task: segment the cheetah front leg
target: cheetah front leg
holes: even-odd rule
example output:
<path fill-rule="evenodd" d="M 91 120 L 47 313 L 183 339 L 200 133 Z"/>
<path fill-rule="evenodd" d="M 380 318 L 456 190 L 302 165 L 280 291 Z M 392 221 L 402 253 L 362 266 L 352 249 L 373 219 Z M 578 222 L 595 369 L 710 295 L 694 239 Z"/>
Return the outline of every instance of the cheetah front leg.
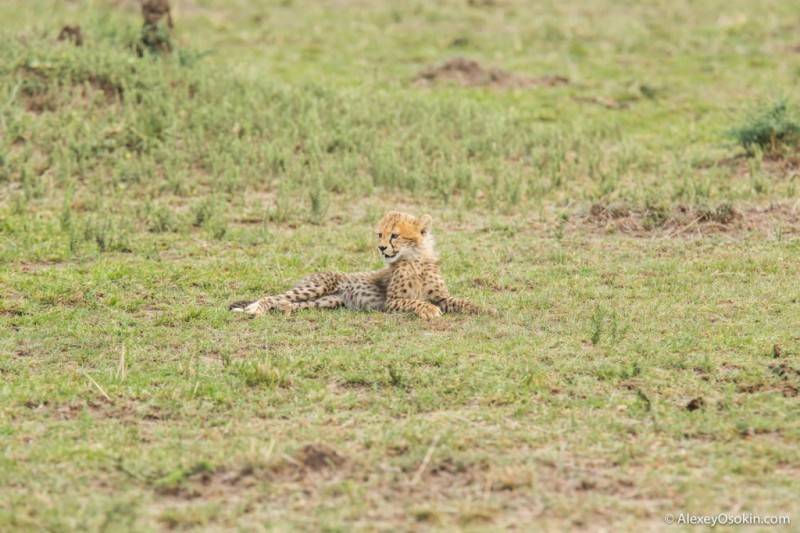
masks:
<path fill-rule="evenodd" d="M 332 294 L 317 299 L 294 303 L 290 303 L 290 312 L 303 309 L 333 309 L 344 306 L 344 299 L 342 295 L 338 294 Z"/>
<path fill-rule="evenodd" d="M 438 267 L 430 267 L 425 280 L 427 287 L 427 298 L 444 313 L 457 313 L 480 314 L 486 313 L 496 315 L 495 309 L 485 309 L 465 299 L 452 297 L 450 295 L 447 287 L 439 272 Z"/>
<path fill-rule="evenodd" d="M 395 298 L 387 300 L 385 308 L 387 311 L 404 312 L 413 312 L 419 317 L 426 320 L 430 320 L 441 316 L 442 313 L 440 308 L 430 303 L 418 299 L 408 298 Z"/>
<path fill-rule="evenodd" d="M 464 299 L 460 298 L 450 297 L 448 296 L 436 302 L 436 305 L 445 313 L 489 314 L 493 316 L 497 314 L 496 310 L 489 308 L 484 308 Z"/>
<path fill-rule="evenodd" d="M 270 311 L 280 311 L 286 313 L 290 313 L 293 309 L 294 304 L 286 299 L 284 295 L 274 295 L 270 296 L 266 296 L 254 301 L 241 301 L 230 304 L 229 309 L 234 312 L 241 312 L 250 315 L 263 315 Z"/>
<path fill-rule="evenodd" d="M 253 302 L 237 302 L 230 305 L 229 309 L 236 312 L 242 312 L 252 315 L 261 315 L 273 310 L 289 313 L 299 309 L 312 308 L 333 308 L 343 304 L 341 297 L 337 300 L 332 298 L 325 299 L 325 297 L 335 295 L 339 290 L 340 283 L 346 278 L 342 273 L 326 272 L 311 275 L 304 278 L 288 291 L 282 294 L 266 296 Z M 323 300 L 316 304 L 317 300 Z"/>

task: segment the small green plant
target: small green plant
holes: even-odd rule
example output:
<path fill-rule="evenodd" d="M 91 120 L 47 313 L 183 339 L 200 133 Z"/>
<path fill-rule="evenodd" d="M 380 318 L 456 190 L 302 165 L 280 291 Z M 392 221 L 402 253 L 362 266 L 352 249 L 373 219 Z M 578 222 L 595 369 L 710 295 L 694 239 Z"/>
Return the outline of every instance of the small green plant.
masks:
<path fill-rule="evenodd" d="M 77 230 L 74 226 L 70 226 L 68 230 L 68 248 L 70 255 L 76 255 L 80 251 L 80 247 L 83 242 L 85 242 L 85 237 L 83 233 Z"/>
<path fill-rule="evenodd" d="M 153 484 L 157 490 L 163 493 L 170 493 L 174 492 L 194 476 L 205 474 L 212 472 L 212 468 L 208 462 L 200 461 L 186 468 L 182 467 L 175 468 L 165 473 L 153 481 Z"/>
<path fill-rule="evenodd" d="M 209 232 L 212 237 L 217 240 L 222 240 L 228 232 L 227 224 L 225 220 L 221 215 L 217 215 L 208 221 L 205 227 Z"/>
<path fill-rule="evenodd" d="M 171 210 L 164 206 L 160 206 L 151 209 L 147 215 L 147 225 L 148 231 L 155 233 L 162 233 L 175 231 L 177 227 L 175 219 Z"/>
<path fill-rule="evenodd" d="M 590 320 L 591 326 L 590 337 L 592 345 L 596 346 L 600 342 L 603 332 L 606 313 L 604 309 L 599 306 L 597 306 L 594 311 Z"/>
<path fill-rule="evenodd" d="M 322 193 L 321 189 L 315 188 L 309 192 L 311 219 L 312 223 L 317 224 L 321 224 L 324 219 L 324 215 L 327 210 L 327 202 L 324 193 Z"/>
<path fill-rule="evenodd" d="M 781 99 L 768 104 L 763 104 L 749 112 L 738 127 L 730 131 L 729 135 L 734 139 L 752 156 L 759 149 L 767 154 L 780 152 L 787 147 L 796 146 L 800 141 L 800 118 L 791 106 L 786 100 Z"/>
<path fill-rule="evenodd" d="M 10 177 L 9 169 L 7 163 L 7 156 L 4 152 L 2 147 L 0 147 L 0 183 L 9 181 Z"/>
<path fill-rule="evenodd" d="M 215 211 L 213 201 L 210 199 L 206 199 L 195 205 L 192 209 L 192 222 L 195 227 L 203 227 L 213 216 Z"/>
<path fill-rule="evenodd" d="M 290 218 L 291 212 L 291 207 L 289 201 L 286 184 L 281 183 L 277 189 L 273 207 L 267 209 L 267 219 L 278 224 L 286 222 Z"/>
<path fill-rule="evenodd" d="M 389 365 L 387 369 L 388 371 L 389 381 L 392 386 L 401 388 L 405 387 L 405 379 L 402 373 L 392 365 Z"/>
<path fill-rule="evenodd" d="M 312 223 L 317 224 L 321 224 L 324 220 L 325 215 L 329 207 L 329 200 L 327 191 L 321 178 L 316 181 L 309 192 L 311 219 Z"/>
<path fill-rule="evenodd" d="M 84 227 L 83 241 L 93 241 L 96 245 L 99 252 L 116 252 L 129 253 L 133 250 L 130 245 L 128 231 L 119 224 L 110 219 L 97 217 L 87 221 Z M 77 248 L 73 244 L 71 236 L 70 247 L 71 251 Z"/>
<path fill-rule="evenodd" d="M 146 53 L 157 56 L 163 54 L 167 54 L 173 51 L 172 35 L 170 31 L 172 24 L 159 23 L 159 20 L 149 21 L 147 17 L 141 33 L 141 42 L 137 47 L 137 53 L 143 57 Z"/>
<path fill-rule="evenodd" d="M 59 218 L 59 224 L 62 231 L 69 231 L 71 227 L 72 223 L 72 208 L 71 204 L 72 196 L 72 192 L 69 190 L 64 199 L 61 212 Z"/>
<path fill-rule="evenodd" d="M 646 203 L 642 216 L 643 216 L 643 227 L 648 230 L 652 230 L 662 227 L 669 219 L 669 210 L 665 205 L 648 200 Z"/>
<path fill-rule="evenodd" d="M 262 362 L 247 362 L 238 364 L 234 366 L 233 370 L 238 377 L 249 387 L 263 387 L 270 388 L 287 387 L 291 385 L 291 380 L 282 369 L 278 368 L 268 361 Z"/>
<path fill-rule="evenodd" d="M 228 230 L 227 223 L 222 212 L 217 208 L 217 204 L 213 199 L 209 198 L 193 206 L 191 219 L 194 226 L 206 229 L 214 239 L 220 240 L 226 236 Z"/>
<path fill-rule="evenodd" d="M 620 326 L 620 322 L 619 317 L 616 311 L 607 309 L 599 305 L 595 307 L 590 320 L 590 340 L 593 346 L 597 346 L 604 337 L 613 345 L 617 344 L 627 329 Z"/>

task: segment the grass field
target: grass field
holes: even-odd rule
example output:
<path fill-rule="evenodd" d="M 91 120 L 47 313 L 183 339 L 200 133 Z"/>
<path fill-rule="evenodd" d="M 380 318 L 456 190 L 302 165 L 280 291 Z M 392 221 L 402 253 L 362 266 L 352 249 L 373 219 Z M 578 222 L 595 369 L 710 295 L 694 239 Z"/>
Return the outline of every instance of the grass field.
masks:
<path fill-rule="evenodd" d="M 667 1 L 377 0 L 174 0 L 174 53 L 137 55 L 141 18 L 136 1 L 6 0 L 0 4 L 0 399 L 0 531 L 113 531 L 175 529 L 448 530 L 683 529 L 663 523 L 667 513 L 783 515 L 800 524 L 800 292 L 800 89 L 800 3 L 788 0 Z M 333 311 L 247 319 L 227 311 L 228 302 L 283 290 L 304 274 L 318 270 L 360 271 L 381 266 L 373 243 L 373 224 L 389 208 L 432 215 L 444 271 L 453 293 L 499 309 L 499 317 L 450 315 L 427 323 L 411 316 Z M 456 82 L 419 74 L 458 57 L 477 61 L 480 76 Z M 81 25 L 83 46 L 55 39 L 65 24 Z"/>

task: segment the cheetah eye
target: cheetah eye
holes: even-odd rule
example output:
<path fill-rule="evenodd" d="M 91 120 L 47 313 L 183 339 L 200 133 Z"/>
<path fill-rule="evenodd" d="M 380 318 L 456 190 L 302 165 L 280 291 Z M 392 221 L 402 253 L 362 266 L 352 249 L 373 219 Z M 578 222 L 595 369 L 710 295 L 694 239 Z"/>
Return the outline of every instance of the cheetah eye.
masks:
<path fill-rule="evenodd" d="M 397 239 L 399 235 L 395 233 L 392 233 L 391 236 L 392 241 L 393 239 Z"/>
<path fill-rule="evenodd" d="M 382 233 L 380 232 L 378 232 L 377 235 L 378 238 L 382 238 Z"/>

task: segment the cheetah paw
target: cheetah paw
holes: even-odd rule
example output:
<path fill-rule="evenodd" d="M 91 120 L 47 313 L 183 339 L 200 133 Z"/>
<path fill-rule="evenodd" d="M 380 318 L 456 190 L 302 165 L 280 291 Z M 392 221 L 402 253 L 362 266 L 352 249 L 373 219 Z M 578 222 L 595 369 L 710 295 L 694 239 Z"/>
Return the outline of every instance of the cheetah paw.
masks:
<path fill-rule="evenodd" d="M 234 312 L 240 312 L 252 316 L 258 316 L 263 315 L 271 311 L 279 311 L 289 315 L 293 310 L 292 303 L 269 297 L 254 301 L 233 302 L 228 308 Z"/>
<path fill-rule="evenodd" d="M 247 307 L 254 302 L 248 301 L 237 301 L 230 304 L 228 308 L 230 311 L 235 312 L 243 313 Z"/>
<path fill-rule="evenodd" d="M 442 316 L 442 312 L 439 308 L 434 306 L 431 306 L 420 309 L 417 313 L 419 317 L 425 320 L 431 320 Z"/>
<path fill-rule="evenodd" d="M 244 308 L 243 312 L 249 315 L 260 315 L 265 313 L 268 308 L 264 308 L 267 306 L 263 306 L 261 301 L 258 300 L 251 303 Z"/>

